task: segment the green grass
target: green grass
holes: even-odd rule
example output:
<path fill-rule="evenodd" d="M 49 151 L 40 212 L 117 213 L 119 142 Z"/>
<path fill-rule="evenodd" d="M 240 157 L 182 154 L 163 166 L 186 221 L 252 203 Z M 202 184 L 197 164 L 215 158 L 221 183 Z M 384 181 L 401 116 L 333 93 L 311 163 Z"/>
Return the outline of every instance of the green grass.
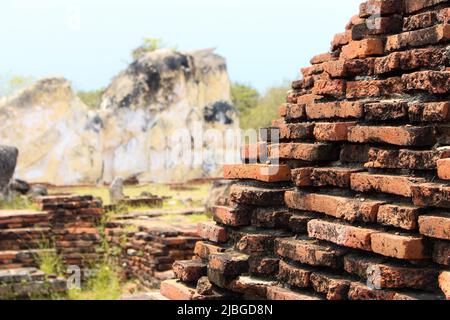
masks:
<path fill-rule="evenodd" d="M 27 210 L 38 211 L 39 209 L 37 205 L 24 196 L 15 196 L 8 202 L 4 201 L 0 201 L 0 210 Z"/>

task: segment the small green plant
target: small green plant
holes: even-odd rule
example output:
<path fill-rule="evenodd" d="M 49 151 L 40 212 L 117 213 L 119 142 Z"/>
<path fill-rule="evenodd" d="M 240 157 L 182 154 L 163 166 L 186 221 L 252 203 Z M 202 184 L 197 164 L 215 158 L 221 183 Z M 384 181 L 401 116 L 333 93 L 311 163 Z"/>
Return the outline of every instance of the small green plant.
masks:
<path fill-rule="evenodd" d="M 83 91 L 79 91 L 77 94 L 78 96 L 89 108 L 94 109 L 98 109 L 100 105 L 102 97 L 105 91 L 104 89 L 98 89 L 100 90 Z"/>
<path fill-rule="evenodd" d="M 39 244 L 39 249 L 36 254 L 35 259 L 39 265 L 39 269 L 46 274 L 49 275 L 63 276 L 65 272 L 65 268 L 63 262 L 61 258 L 57 253 L 55 249 L 54 240 L 46 238 L 43 234 L 41 242 Z"/>
<path fill-rule="evenodd" d="M 135 60 L 139 59 L 142 55 L 146 53 L 155 51 L 161 48 L 167 47 L 167 46 L 163 40 L 159 38 L 144 38 L 143 43 L 142 45 L 134 50 L 133 49 L 132 56 L 134 60 Z"/>
<path fill-rule="evenodd" d="M 38 211 L 38 206 L 27 198 L 28 197 L 17 195 L 12 195 L 10 200 L 8 201 L 4 201 L 0 200 L 0 210 L 29 210 Z"/>

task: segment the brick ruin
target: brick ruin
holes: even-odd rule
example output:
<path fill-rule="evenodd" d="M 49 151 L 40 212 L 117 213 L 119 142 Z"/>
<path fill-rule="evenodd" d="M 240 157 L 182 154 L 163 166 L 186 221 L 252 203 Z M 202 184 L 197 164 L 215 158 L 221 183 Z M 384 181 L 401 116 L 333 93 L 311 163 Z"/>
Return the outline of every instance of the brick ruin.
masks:
<path fill-rule="evenodd" d="M 371 0 L 361 4 L 359 15 L 352 18 L 344 33 L 337 34 L 333 40 L 331 52 L 312 57 L 310 67 L 302 69 L 303 79 L 293 82 L 285 104 L 280 109 L 280 119 L 274 121 L 272 131 L 278 131 L 280 140 L 277 144 L 266 129 L 259 144 L 243 147 L 244 164 L 224 166 L 224 178 L 236 180 L 226 204 L 215 208 L 214 222 L 199 224 L 199 234 L 204 239 L 195 245 L 196 260 L 177 261 L 173 266 L 178 279 L 162 282 L 161 293 L 169 299 L 204 300 L 230 298 L 282 300 L 373 300 L 450 299 L 450 58 L 450 2 L 445 0 Z"/>

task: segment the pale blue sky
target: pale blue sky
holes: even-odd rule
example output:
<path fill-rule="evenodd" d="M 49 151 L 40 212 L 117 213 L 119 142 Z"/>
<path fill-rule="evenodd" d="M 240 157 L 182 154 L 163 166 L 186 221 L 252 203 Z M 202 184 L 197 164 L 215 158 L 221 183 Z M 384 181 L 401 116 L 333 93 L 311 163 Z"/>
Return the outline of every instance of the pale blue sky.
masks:
<path fill-rule="evenodd" d="M 350 17 L 358 12 L 358 6 L 361 0 L 168 0 L 2 0 L 0 6 L 0 38 L 2 42 L 0 53 L 0 74 L 17 74 L 38 77 L 49 75 L 61 75 L 71 80 L 77 89 L 93 89 L 107 86 L 113 76 L 125 68 L 130 59 L 130 51 L 139 45 L 144 37 L 163 38 L 167 43 L 175 45 L 181 50 L 216 47 L 218 53 L 226 57 L 232 80 L 252 84 L 262 92 L 268 87 L 298 77 L 299 68 L 307 65 L 312 55 L 328 51 L 333 34 L 343 31 Z"/>

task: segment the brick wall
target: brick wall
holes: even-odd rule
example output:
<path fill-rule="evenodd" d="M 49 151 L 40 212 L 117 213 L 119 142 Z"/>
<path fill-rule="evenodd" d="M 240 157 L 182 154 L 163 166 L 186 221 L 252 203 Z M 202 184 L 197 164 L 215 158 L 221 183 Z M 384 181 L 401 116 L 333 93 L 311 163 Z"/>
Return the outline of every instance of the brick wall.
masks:
<path fill-rule="evenodd" d="M 204 240 L 196 244 L 197 261 L 179 261 L 174 265 L 179 281 L 170 280 L 162 284 L 161 292 L 170 299 L 220 299 L 226 297 L 273 299 L 281 300 L 352 299 L 388 300 L 399 299 L 448 299 L 450 290 L 450 102 L 450 2 L 445 0 L 416 1 L 372 0 L 361 4 L 359 15 L 352 18 L 344 32 L 336 35 L 330 52 L 313 57 L 309 67 L 301 69 L 303 77 L 293 83 L 285 104 L 280 107 L 280 119 L 275 119 L 272 125 L 280 131 L 280 144 L 272 144 L 265 139 L 256 145 L 244 147 L 242 164 L 224 166 L 225 178 L 240 181 L 232 187 L 228 206 L 215 208 L 214 222 L 200 224 L 199 233 Z M 281 157 L 280 164 L 254 163 L 265 158 Z"/>

